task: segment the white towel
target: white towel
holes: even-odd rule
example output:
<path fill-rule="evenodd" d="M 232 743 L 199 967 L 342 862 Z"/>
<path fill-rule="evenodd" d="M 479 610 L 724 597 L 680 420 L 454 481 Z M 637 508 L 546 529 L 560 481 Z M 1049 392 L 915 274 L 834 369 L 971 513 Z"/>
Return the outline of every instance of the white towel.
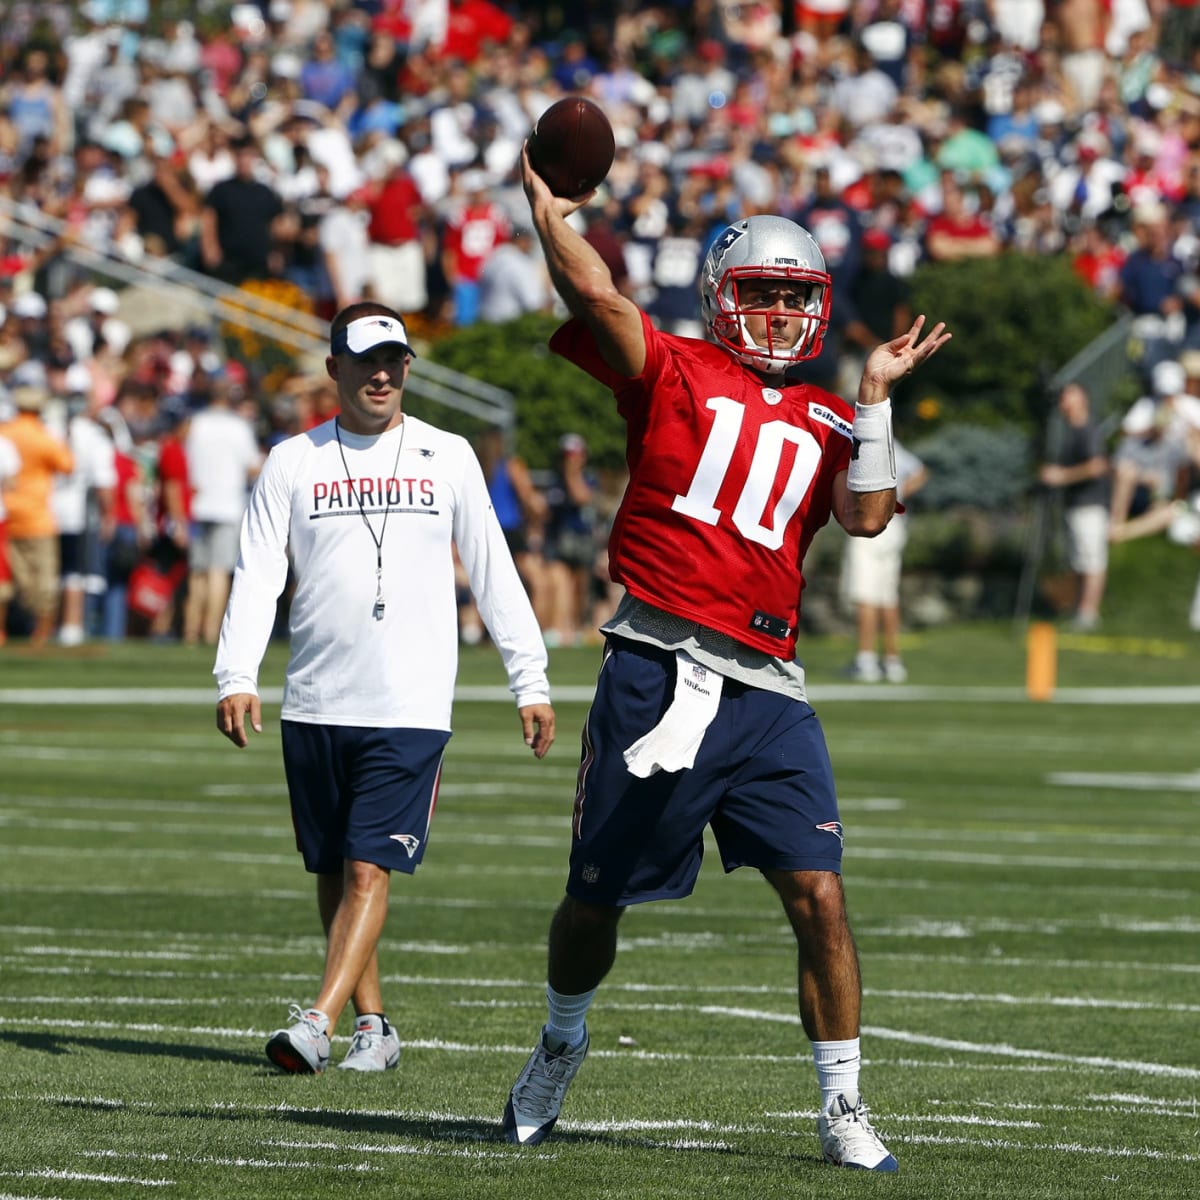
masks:
<path fill-rule="evenodd" d="M 723 677 L 699 663 L 683 650 L 676 651 L 676 685 L 672 703 L 657 726 L 624 751 L 624 759 L 630 772 L 641 779 L 661 770 L 673 772 L 692 767 L 705 733 L 716 714 L 723 685 Z"/>

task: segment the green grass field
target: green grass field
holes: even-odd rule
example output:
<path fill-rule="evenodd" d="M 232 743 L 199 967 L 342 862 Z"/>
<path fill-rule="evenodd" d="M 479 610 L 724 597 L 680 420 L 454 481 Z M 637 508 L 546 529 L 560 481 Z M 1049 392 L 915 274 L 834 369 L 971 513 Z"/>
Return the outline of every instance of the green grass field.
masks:
<path fill-rule="evenodd" d="M 836 639 L 804 646 L 814 702 L 825 726 L 842 793 L 848 898 L 865 969 L 864 1090 L 902 1172 L 889 1178 L 822 1166 L 813 1127 L 818 1092 L 795 1008 L 792 941 L 772 892 L 748 871 L 724 877 L 711 857 L 693 898 L 634 910 L 623 923 L 622 953 L 592 1012 L 593 1052 L 570 1093 L 556 1136 L 534 1151 L 508 1147 L 497 1131 L 505 1096 L 543 1020 L 544 935 L 564 877 L 578 735 L 597 652 L 554 652 L 560 741 L 542 764 L 525 751 L 511 705 L 487 698 L 503 683 L 497 655 L 486 647 L 464 653 L 456 714 L 429 854 L 415 878 L 397 877 L 381 956 L 391 1014 L 405 1043 L 400 1069 L 380 1076 L 283 1077 L 262 1056 L 264 1039 L 317 990 L 322 953 L 312 889 L 292 846 L 278 745 L 277 704 L 267 704 L 267 732 L 240 754 L 214 731 L 208 652 L 144 645 L 32 654 L 17 644 L 0 653 L 0 1198 L 487 1197 L 502 1200 L 815 1197 L 1180 1198 L 1195 1196 L 1200 1175 L 1200 734 L 1197 719 L 1200 637 L 1183 633 L 1060 639 L 1059 692 L 1049 705 L 1023 699 L 1023 644 L 1011 627 L 986 625 L 909 639 L 910 688 L 850 687 L 838 677 L 849 647 Z M 272 646 L 262 685 L 282 683 L 282 647 Z"/>

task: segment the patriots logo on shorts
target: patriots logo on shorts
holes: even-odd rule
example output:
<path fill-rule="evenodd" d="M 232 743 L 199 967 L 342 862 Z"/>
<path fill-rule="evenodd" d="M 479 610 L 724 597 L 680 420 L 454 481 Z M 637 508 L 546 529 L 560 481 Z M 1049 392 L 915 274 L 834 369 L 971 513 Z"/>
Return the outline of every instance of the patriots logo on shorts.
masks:
<path fill-rule="evenodd" d="M 390 836 L 390 840 L 394 840 L 404 847 L 410 859 L 414 856 L 420 845 L 420 839 L 410 834 L 396 834 Z"/>
<path fill-rule="evenodd" d="M 834 834 L 842 845 L 844 845 L 844 832 L 842 823 L 839 821 L 829 821 L 831 822 L 820 823 L 815 826 L 816 829 Z"/>

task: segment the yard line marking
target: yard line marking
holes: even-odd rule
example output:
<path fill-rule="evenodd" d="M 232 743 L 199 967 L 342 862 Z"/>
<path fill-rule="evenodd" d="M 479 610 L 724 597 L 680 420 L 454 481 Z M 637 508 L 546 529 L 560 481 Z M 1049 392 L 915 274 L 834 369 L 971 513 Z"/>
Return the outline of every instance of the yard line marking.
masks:
<path fill-rule="evenodd" d="M 908 863 L 922 862 L 993 866 L 1015 871 L 1041 872 L 1047 868 L 1130 873 L 1197 873 L 1196 861 L 1110 859 L 1018 854 L 996 855 L 974 852 L 928 851 L 911 848 L 903 852 Z M 559 835 L 543 838 L 523 837 L 515 838 L 504 835 L 456 835 L 452 833 L 437 837 L 438 842 L 450 845 L 493 846 L 562 850 L 563 840 Z M 213 852 L 206 855 L 206 859 L 245 865 L 279 865 L 299 863 L 298 855 L 256 855 L 248 853 Z M 0 856 L 41 855 L 61 857 L 63 848 L 6 842 L 0 843 Z M 870 859 L 891 862 L 895 861 L 895 849 L 883 847 L 872 849 L 856 845 L 846 851 L 847 860 Z M 175 851 L 156 847 L 149 853 L 139 854 L 142 861 L 161 859 L 196 859 L 195 851 Z M 21 885 L 15 891 L 48 890 L 43 887 Z M 115 888 L 119 894 L 135 894 L 137 889 Z M 728 909 L 721 909 L 720 916 L 730 915 Z M 185 893 L 165 889 L 174 895 Z M 701 915 L 692 907 L 691 915 Z M 489 900 L 486 907 L 495 907 Z"/>
<path fill-rule="evenodd" d="M 1133 970 L 1138 972 L 1159 971 L 1190 974 L 1200 973 L 1200 964 L 1192 963 L 1098 960 L 1046 959 L 983 955 L 976 957 L 961 955 L 933 955 L 878 952 L 871 955 L 872 962 L 881 960 L 942 965 L 990 966 L 1005 968 L 1016 967 L 1029 967 L 1041 971 L 1047 968 L 1060 969 L 1113 970 Z"/>
<path fill-rule="evenodd" d="M 987 830 L 916 830 L 884 825 L 876 825 L 856 831 L 854 844 L 882 842 L 889 847 L 899 840 L 956 842 L 963 845 L 1008 843 L 1016 845 L 1041 845 L 1060 840 L 1079 846 L 1200 847 L 1200 837 L 1146 833 L 1114 833 L 1081 831 Z M 200 815 L 212 814 L 214 820 L 207 823 L 157 822 L 152 826 L 137 820 L 114 821 L 30 814 L 25 807 L 0 806 L 0 824 L 21 828 L 95 832 L 131 833 L 144 832 L 168 835 L 205 835 L 220 832 L 222 836 L 255 842 L 261 838 L 292 839 L 295 835 L 286 821 L 254 826 L 242 824 L 231 830 L 221 821 L 230 811 L 242 818 L 252 814 L 240 805 L 217 811 L 195 804 L 189 810 Z M 479 835 L 468 828 L 479 818 L 473 813 L 440 812 L 438 825 L 442 840 L 452 839 L 457 843 L 491 845 L 500 842 L 527 846 L 562 845 L 570 827 L 569 819 L 498 813 L 488 818 L 491 826 L 545 829 L 560 826 L 552 839 L 520 837 L 507 833 Z M 513 785 L 457 785 L 459 794 L 508 794 L 522 784 L 514 780 Z M 97 802 L 81 796 L 76 801 L 91 812 L 98 806 L 125 809 L 130 801 Z M 63 798 L 38 797 L 36 808 L 51 808 L 61 813 Z M 152 813 L 179 813 L 178 805 L 164 804 L 142 808 Z M 263 816 L 283 815 L 283 807 L 257 810 Z M 449 785 L 452 795 L 456 785 Z"/>
<path fill-rule="evenodd" d="M 176 1163 L 242 1168 L 297 1170 L 317 1167 L 343 1172 L 373 1173 L 381 1169 L 366 1163 L 333 1164 L 319 1163 L 309 1159 L 276 1160 L 204 1155 L 176 1154 L 172 1157 L 154 1154 L 143 1154 L 136 1152 L 117 1152 L 109 1150 L 78 1151 L 82 1157 L 103 1157 L 158 1160 L 164 1158 Z"/>
<path fill-rule="evenodd" d="M 278 1139 L 266 1139 L 261 1144 L 286 1149 L 317 1149 L 359 1153 L 433 1157 L 440 1158 L 464 1158 L 488 1160 L 497 1159 L 511 1162 L 515 1156 L 524 1157 L 519 1151 L 491 1151 L 469 1148 L 447 1148 L 435 1147 L 427 1143 L 389 1143 L 385 1144 L 322 1142 L 297 1142 Z M 549 1162 L 559 1157 L 554 1153 L 531 1156 L 525 1161 L 534 1162 Z"/>
<path fill-rule="evenodd" d="M 1127 790 L 1180 791 L 1200 791 L 1200 771 L 1183 774 L 1055 772 L 1045 776 L 1048 783 L 1065 787 L 1104 788 Z"/>
<path fill-rule="evenodd" d="M 1087 1055 L 1076 1055 L 997 1043 L 979 1043 L 877 1026 L 863 1026 L 863 1035 L 945 1050 L 1090 1067 L 1100 1070 L 1121 1070 L 1171 1078 L 1200 1079 L 1200 1068 Z M 0 1018 L 0 1026 L 89 1030 L 98 1029 L 244 1039 L 260 1039 L 270 1034 L 266 1029 L 236 1029 L 206 1026 L 172 1026 L 154 1022 L 122 1023 L 117 1021 L 33 1018 Z M 703 1061 L 729 1058 L 748 1061 L 802 1061 L 803 1054 L 780 1056 L 742 1055 L 719 1056 L 674 1052 L 657 1052 L 632 1049 L 605 1050 L 597 1048 L 590 1051 L 590 1057 L 671 1061 Z M 527 1052 L 527 1045 L 485 1045 L 436 1039 L 405 1039 L 405 1048 L 467 1053 L 518 1054 Z M 690 1009 L 701 1015 L 727 1016 L 800 1027 L 799 1014 L 717 1005 L 699 1005 Z"/>
<path fill-rule="evenodd" d="M 1042 1122 L 1027 1120 L 1009 1120 L 968 1115 L 953 1115 L 940 1112 L 925 1114 L 906 1114 L 888 1113 L 886 1118 L 889 1125 L 896 1123 L 922 1123 L 935 1122 L 941 1124 L 953 1124 L 986 1127 L 1041 1129 L 1045 1127 Z M 805 1110 L 770 1112 L 762 1114 L 768 1118 L 786 1120 L 803 1120 L 815 1118 L 818 1114 L 815 1110 Z M 1063 1111 L 1056 1104 L 1055 1111 Z"/>
<path fill-rule="evenodd" d="M 128 1184 L 137 1186 L 152 1187 L 175 1186 L 177 1181 L 170 1179 L 143 1179 L 134 1177 L 70 1171 L 58 1169 L 45 1168 L 21 1171 L 0 1171 L 0 1177 L 23 1179 L 43 1178 L 75 1182 L 91 1182 L 113 1184 Z"/>
<path fill-rule="evenodd" d="M 882 1027 L 864 1027 L 863 1032 L 866 1036 L 898 1041 L 940 1049 L 1009 1057 L 1028 1058 L 1053 1062 L 1065 1062 L 1080 1066 L 1090 1066 L 1102 1069 L 1130 1070 L 1143 1074 L 1192 1079 L 1200 1079 L 1200 1069 L 1132 1060 L 1123 1060 L 1099 1056 L 1070 1055 L 1058 1052 L 1015 1047 L 1007 1044 L 976 1043 L 955 1039 L 949 1039 Z"/>
<path fill-rule="evenodd" d="M 147 689 L 106 687 L 98 688 L 20 688 L 0 689 L 0 704 L 90 706 L 102 705 L 185 706 L 215 707 L 215 692 L 207 688 L 169 688 Z M 1023 687 L 830 684 L 808 686 L 809 701 L 814 703 L 861 702 L 866 699 L 885 698 L 907 702 L 961 703 L 1029 703 Z M 1095 705 L 1194 705 L 1200 702 L 1200 686 L 1164 686 L 1160 687 L 1082 687 L 1057 689 L 1049 703 Z M 454 695 L 456 701 L 512 704 L 512 693 L 504 686 L 457 686 Z M 555 703 L 590 703 L 594 696 L 594 686 L 555 686 Z M 260 700 L 268 706 L 282 703 L 282 687 L 260 688 Z"/>
<path fill-rule="evenodd" d="M 1122 1158 L 1150 1159 L 1167 1162 L 1200 1162 L 1200 1154 L 1191 1154 L 1142 1148 L 1091 1146 L 1080 1143 L 1043 1143 L 1019 1142 L 990 1138 L 977 1139 L 952 1137 L 941 1135 L 901 1134 L 888 1139 L 902 1144 L 957 1145 L 1026 1152 L 1056 1152 L 1080 1155 Z"/>

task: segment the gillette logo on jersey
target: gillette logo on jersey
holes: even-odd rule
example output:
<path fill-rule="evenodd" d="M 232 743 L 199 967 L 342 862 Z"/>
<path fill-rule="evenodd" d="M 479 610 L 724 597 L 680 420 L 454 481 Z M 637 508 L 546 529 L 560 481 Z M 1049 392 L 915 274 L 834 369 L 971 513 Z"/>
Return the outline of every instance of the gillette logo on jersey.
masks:
<path fill-rule="evenodd" d="M 354 479 L 343 478 L 313 481 L 312 490 L 312 504 L 310 519 L 342 515 L 359 516 L 359 503 L 366 514 L 383 513 L 387 511 L 436 513 L 436 501 L 434 481 L 427 478 L 407 477 L 403 478 L 363 477 Z"/>

